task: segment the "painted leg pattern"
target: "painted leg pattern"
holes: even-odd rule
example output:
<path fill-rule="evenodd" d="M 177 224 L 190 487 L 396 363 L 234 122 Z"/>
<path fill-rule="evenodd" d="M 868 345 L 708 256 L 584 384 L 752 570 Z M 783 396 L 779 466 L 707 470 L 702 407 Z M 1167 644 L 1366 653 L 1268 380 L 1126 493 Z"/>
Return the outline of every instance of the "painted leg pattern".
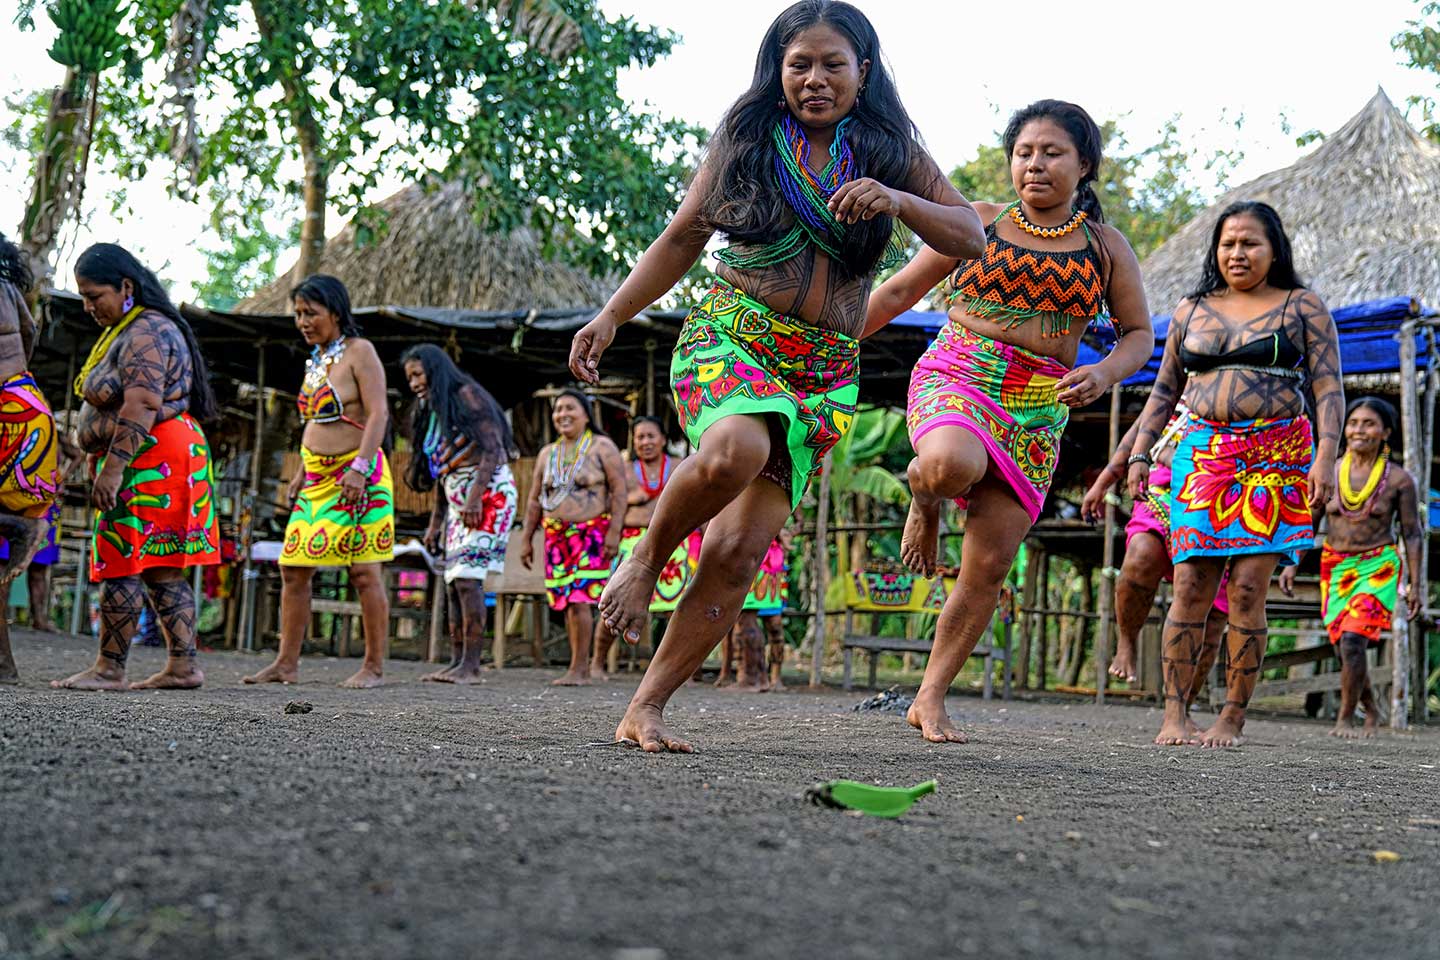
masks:
<path fill-rule="evenodd" d="M 194 594 L 190 585 L 183 577 L 156 581 L 148 585 L 151 600 L 167 643 L 168 656 L 165 668 L 148 678 L 131 685 L 133 689 L 188 689 L 200 687 L 204 677 L 196 664 L 195 623 Z"/>

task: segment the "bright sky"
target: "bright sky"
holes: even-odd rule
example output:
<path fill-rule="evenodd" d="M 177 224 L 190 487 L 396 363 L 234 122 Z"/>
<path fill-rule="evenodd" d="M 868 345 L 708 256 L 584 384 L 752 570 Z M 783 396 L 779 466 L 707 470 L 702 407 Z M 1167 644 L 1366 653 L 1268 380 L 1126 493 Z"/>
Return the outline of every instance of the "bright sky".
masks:
<path fill-rule="evenodd" d="M 1182 139 L 1204 151 L 1240 148 L 1246 156 L 1231 185 L 1293 162 L 1303 152 L 1293 140 L 1312 128 L 1330 132 L 1348 120 L 1381 85 L 1401 108 L 1409 95 L 1437 92 L 1435 75 L 1403 69 L 1388 43 L 1420 9 L 1414 0 L 1371 0 L 1326 11 L 1304 0 L 1261 0 L 1240 6 L 1195 0 L 1089 3 L 1031 0 L 1023 5 L 973 3 L 953 6 L 928 0 L 859 2 L 872 19 L 908 110 L 944 170 L 972 157 L 977 144 L 992 142 L 1010 111 L 1040 97 L 1059 97 L 1081 103 L 1099 120 L 1118 119 L 1134 147 L 1152 143 L 1167 118 L 1179 114 Z M 601 0 L 604 11 L 676 31 L 683 40 L 660 66 L 627 74 L 621 91 L 635 103 L 710 127 L 749 82 L 758 45 L 769 23 L 785 5 L 779 0 L 726 0 L 721 4 L 673 0 Z M 112 216 L 108 196 L 123 184 L 101 175 L 87 186 L 84 224 L 69 231 L 58 271 L 63 283 L 76 254 L 94 240 L 118 240 L 130 246 L 185 299 L 206 271 L 201 249 L 215 245 L 206 207 L 170 199 L 157 173 L 128 188 L 129 207 Z M 0 0 L 0 95 L 15 96 L 59 81 L 64 71 L 44 53 L 53 39 L 45 16 L 37 16 L 37 33 L 22 33 L 12 24 L 17 0 Z M 29 191 L 28 160 L 0 148 L 0 229 L 14 236 Z M 399 187 L 389 182 L 371 198 L 377 200 Z M 339 231 L 343 221 L 331 215 L 329 232 Z M 1201 170 L 1196 183 L 1210 186 Z"/>

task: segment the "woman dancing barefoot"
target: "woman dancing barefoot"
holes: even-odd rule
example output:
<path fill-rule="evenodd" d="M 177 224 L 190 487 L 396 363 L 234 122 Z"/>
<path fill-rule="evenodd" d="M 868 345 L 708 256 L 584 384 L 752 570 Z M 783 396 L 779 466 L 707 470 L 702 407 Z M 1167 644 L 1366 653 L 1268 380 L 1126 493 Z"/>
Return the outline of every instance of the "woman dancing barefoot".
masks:
<path fill-rule="evenodd" d="M 422 344 L 407 349 L 401 356 L 402 369 L 417 403 L 411 415 L 411 461 L 407 479 L 413 490 L 435 490 L 432 516 L 424 538 L 427 551 L 443 554 L 445 587 L 452 635 L 452 661 L 448 667 L 421 678 L 428 681 L 467 684 L 480 682 L 486 612 L 484 583 L 488 573 L 501 573 L 517 505 L 517 493 L 510 465 L 514 444 L 510 428 L 496 400 L 470 376 L 462 372 L 439 346 Z"/>
<path fill-rule="evenodd" d="M 1130 461 L 1129 482 L 1133 496 L 1146 495 L 1152 459 L 1147 452 L 1161 434 L 1181 394 L 1186 392 L 1193 417 L 1173 456 L 1170 508 L 1171 548 L 1175 563 L 1174 592 L 1163 635 L 1165 718 L 1155 742 L 1166 746 L 1196 742 L 1184 723 L 1184 700 L 1193 683 L 1208 614 L 1214 603 L 1223 569 L 1229 562 L 1227 701 L 1215 723 L 1198 738 L 1205 747 L 1238 745 L 1248 703 L 1259 676 L 1268 636 L 1265 602 L 1275 565 L 1294 564 L 1294 554 L 1313 545 L 1310 503 L 1327 503 L 1332 492 L 1343 401 L 1336 328 L 1321 298 L 1304 288 L 1294 269 L 1290 246 L 1277 212 L 1265 203 L 1243 202 L 1229 205 L 1217 219 L 1197 290 L 1177 305 L 1154 390 L 1143 412 Z M 1316 404 L 1317 450 L 1305 412 L 1303 380 L 1308 372 Z"/>
<path fill-rule="evenodd" d="M 297 400 L 302 424 L 302 463 L 287 489 L 292 506 L 279 563 L 282 572 L 280 646 L 273 664 L 244 679 L 243 683 L 296 682 L 301 651 L 310 619 L 311 584 L 317 567 L 345 567 L 361 605 L 365 652 L 361 667 L 339 686 L 356 689 L 380 686 L 388 641 L 389 605 L 382 565 L 393 558 L 394 534 L 393 484 L 388 458 L 381 446 L 389 418 L 384 368 L 372 343 L 362 337 L 351 312 L 349 292 L 338 278 L 316 273 L 292 290 L 297 329 L 311 352 Z"/>
<path fill-rule="evenodd" d="M 968 510 L 959 578 L 938 619 L 932 655 L 908 719 L 931 742 L 966 742 L 945 713 L 944 696 L 992 616 L 1005 578 L 1021 542 L 1038 517 L 1049 488 L 1070 407 L 1084 407 L 1143 365 L 1153 351 L 1153 336 L 1136 259 L 1125 237 L 1106 223 L 1092 186 L 1102 161 L 1100 132 L 1084 109 L 1064 101 L 1042 100 L 1015 113 L 1002 136 L 1017 198 L 1009 204 L 977 203 L 976 208 L 988 225 L 983 255 L 968 261 L 928 248 L 874 294 L 865 328 L 867 336 L 918 301 L 948 274 L 952 277 L 949 322 L 920 360 L 911 378 L 907 420 L 916 455 L 908 467 L 913 500 L 902 539 L 902 559 L 915 571 L 931 577 L 936 571 L 939 512 L 943 500 L 954 499 Z M 1114 351 L 1099 364 L 1070 370 L 1086 325 L 1103 313 L 1107 302 L 1120 337 Z"/>
<path fill-rule="evenodd" d="M 578 390 L 566 389 L 555 398 L 551 416 L 559 437 L 541 450 L 536 459 L 522 533 L 522 563 L 528 570 L 533 562 L 533 534 L 543 523 L 545 587 L 550 608 L 564 613 L 571 658 L 568 670 L 552 685 L 563 686 L 589 685 L 591 670 L 590 651 L 594 627 L 591 609 L 605 588 L 621 539 L 623 525 L 615 520 L 625 514 L 626 490 L 623 461 L 616 444 L 595 429 L 590 399 Z"/>
<path fill-rule="evenodd" d="M 639 416 L 631 422 L 631 457 L 625 477 L 627 489 L 623 532 L 612 568 L 612 574 L 630 555 L 650 524 L 659 497 L 683 458 L 670 456 L 665 449 L 666 439 L 661 421 L 651 416 Z M 695 530 L 677 547 L 662 569 L 649 607 L 650 613 L 666 615 L 673 612 L 694 573 L 702 542 L 700 530 Z M 590 673 L 592 677 L 607 678 L 606 661 L 616 636 L 601 619 L 596 621 Z"/>
<path fill-rule="evenodd" d="M 605 590 L 600 611 L 608 626 L 632 643 L 639 637 L 661 565 L 685 536 L 709 519 L 698 569 L 615 735 L 650 752 L 692 750 L 691 744 L 667 731 L 661 716 L 667 702 L 735 621 L 762 558 L 826 453 L 850 427 L 858 394 L 858 340 L 873 277 L 887 256 L 896 219 L 950 257 L 974 256 L 984 246 L 979 220 L 920 144 L 883 63 L 873 28 L 863 14 L 847 3 L 809 0 L 788 7 L 769 28 L 761 44 L 751 88 L 730 107 L 676 216 L 597 317 L 576 335 L 569 362 L 577 376 L 594 383 L 601 355 L 622 325 L 669 290 L 699 257 L 713 232 L 723 232 L 733 245 L 719 254 L 721 282 L 689 313 L 670 368 L 681 425 L 699 451 L 677 470 L 659 500 L 651 527 Z"/>
<path fill-rule="evenodd" d="M 52 682 L 52 686 L 83 690 L 201 687 L 203 675 L 196 662 L 195 603 L 187 568 L 220 563 L 219 523 L 214 506 L 210 453 L 200 422 L 212 419 L 217 411 L 206 364 L 190 327 L 173 305 L 153 273 L 117 244 L 97 244 L 84 251 L 75 264 L 75 279 L 86 310 L 103 330 L 73 385 L 82 402 L 77 429 L 79 446 L 91 456 L 95 469 L 91 499 L 96 510 L 90 576 L 101 583 L 100 651 L 92 669 Z M 146 680 L 128 685 L 124 667 L 147 592 L 168 645 L 166 667 Z"/>
<path fill-rule="evenodd" d="M 1330 735 L 1343 738 L 1374 737 L 1379 715 L 1368 677 L 1367 647 L 1379 647 L 1390 628 L 1399 597 L 1401 558 L 1396 546 L 1395 527 L 1397 521 L 1405 544 L 1405 568 L 1407 573 L 1406 614 L 1411 621 L 1421 614 L 1426 593 L 1419 576 L 1422 536 L 1418 520 L 1416 482 L 1405 469 L 1389 461 L 1389 442 L 1397 420 L 1396 411 L 1386 400 L 1364 396 L 1348 405 L 1344 430 L 1345 452 L 1337 467 L 1337 494 L 1326 503 L 1311 505 L 1315 524 L 1324 516 L 1327 527 L 1321 555 L 1321 608 L 1331 642 L 1341 662 L 1341 707 Z M 1279 587 L 1291 597 L 1298 561 L 1280 573 Z M 1356 705 L 1365 706 L 1364 727 L 1354 727 Z"/>

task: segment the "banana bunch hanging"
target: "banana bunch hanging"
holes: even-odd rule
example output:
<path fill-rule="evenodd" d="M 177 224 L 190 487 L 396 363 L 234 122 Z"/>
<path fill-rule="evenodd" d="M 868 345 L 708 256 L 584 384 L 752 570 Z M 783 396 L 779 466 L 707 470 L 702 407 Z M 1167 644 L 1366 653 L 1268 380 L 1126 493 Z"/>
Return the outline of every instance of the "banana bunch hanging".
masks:
<path fill-rule="evenodd" d="M 45 9 L 60 33 L 48 53 L 52 59 L 83 74 L 97 74 L 120 61 L 125 41 L 119 34 L 119 27 L 131 5 L 131 0 L 53 0 Z"/>

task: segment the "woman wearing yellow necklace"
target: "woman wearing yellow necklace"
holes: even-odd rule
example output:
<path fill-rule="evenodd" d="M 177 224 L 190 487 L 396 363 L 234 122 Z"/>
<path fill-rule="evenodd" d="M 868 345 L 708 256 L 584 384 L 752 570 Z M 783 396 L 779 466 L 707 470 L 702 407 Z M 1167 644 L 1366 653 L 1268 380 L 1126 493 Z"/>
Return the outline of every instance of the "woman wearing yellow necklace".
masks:
<path fill-rule="evenodd" d="M 78 440 L 95 469 L 91 500 L 96 510 L 89 576 L 100 583 L 100 651 L 93 667 L 52 684 L 71 690 L 200 687 L 204 676 L 196 664 L 193 596 L 186 573 L 190 566 L 219 564 L 219 536 L 208 445 L 200 424 L 217 413 L 206 364 L 188 324 L 178 313 L 153 273 L 117 244 L 96 244 L 78 258 L 74 276 L 86 310 L 103 329 L 72 387 L 82 401 L 77 428 Z M 166 668 L 141 682 L 128 684 L 124 665 L 147 592 L 169 643 Z"/>
<path fill-rule="evenodd" d="M 1321 605 L 1330 639 L 1341 662 L 1341 708 L 1331 735 L 1348 738 L 1374 736 L 1379 715 L 1368 678 L 1366 647 L 1379 647 L 1391 626 L 1394 609 L 1398 605 L 1401 563 L 1395 535 L 1396 521 L 1405 544 L 1405 567 L 1408 572 L 1407 617 L 1412 620 L 1423 610 L 1424 586 L 1419 579 L 1421 532 L 1418 520 L 1417 486 L 1410 474 L 1391 460 L 1389 444 L 1397 418 L 1394 408 L 1381 398 L 1363 397 L 1348 405 L 1344 427 L 1345 452 L 1337 467 L 1338 494 L 1326 503 L 1312 508 L 1316 524 L 1323 517 L 1327 525 L 1321 555 Z M 1286 596 L 1292 595 L 1296 566 L 1283 570 L 1278 583 Z M 1366 708 L 1363 728 L 1356 728 L 1352 721 L 1358 703 Z"/>
<path fill-rule="evenodd" d="M 528 570 L 533 562 L 533 535 L 543 524 L 545 584 L 550 608 L 563 611 L 572 655 L 568 670 L 554 685 L 588 685 L 591 677 L 591 648 L 594 625 L 592 610 L 608 582 L 613 561 L 619 549 L 627 503 L 625 469 L 618 447 L 607 437 L 595 431 L 589 398 L 576 389 L 565 389 L 554 400 L 551 419 L 558 435 L 537 457 L 527 501 L 522 538 L 522 563 Z"/>

